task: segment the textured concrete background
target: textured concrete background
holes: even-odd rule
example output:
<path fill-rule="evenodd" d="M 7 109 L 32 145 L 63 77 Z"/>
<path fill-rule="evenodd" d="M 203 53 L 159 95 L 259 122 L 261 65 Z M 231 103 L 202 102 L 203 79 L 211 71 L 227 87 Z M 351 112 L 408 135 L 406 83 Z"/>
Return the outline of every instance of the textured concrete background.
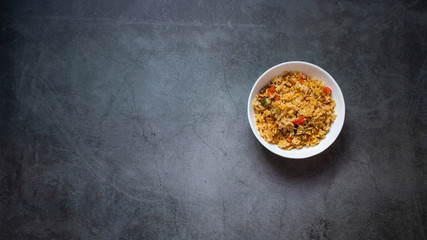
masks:
<path fill-rule="evenodd" d="M 216 1 L 48 0 L 44 1 L 1 1 L 0 76 L 0 138 L 0 239 L 426 239 L 427 229 L 426 95 L 427 59 L 427 1 L 245 1 L 223 0 Z M 274 155 L 257 142 L 250 129 L 246 114 L 247 99 L 253 83 L 269 67 L 288 60 L 303 60 L 319 65 L 333 75 L 343 90 L 347 108 L 345 125 L 337 141 L 321 155 L 305 160 L 287 160 Z"/>

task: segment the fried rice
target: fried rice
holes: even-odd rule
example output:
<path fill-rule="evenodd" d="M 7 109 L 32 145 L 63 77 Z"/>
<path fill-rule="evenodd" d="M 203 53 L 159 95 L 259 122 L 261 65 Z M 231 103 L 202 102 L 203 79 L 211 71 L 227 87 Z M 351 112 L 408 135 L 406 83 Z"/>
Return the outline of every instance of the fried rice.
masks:
<path fill-rule="evenodd" d="M 334 112 L 336 103 L 331 96 L 332 90 L 320 81 L 305 75 L 300 72 L 284 72 L 284 74 L 273 78 L 257 95 L 253 102 L 256 121 L 256 125 L 261 137 L 266 141 L 273 144 L 277 144 L 279 148 L 287 150 L 296 149 L 306 148 L 319 144 L 320 139 L 323 139 L 329 131 L 331 125 L 337 116 Z"/>

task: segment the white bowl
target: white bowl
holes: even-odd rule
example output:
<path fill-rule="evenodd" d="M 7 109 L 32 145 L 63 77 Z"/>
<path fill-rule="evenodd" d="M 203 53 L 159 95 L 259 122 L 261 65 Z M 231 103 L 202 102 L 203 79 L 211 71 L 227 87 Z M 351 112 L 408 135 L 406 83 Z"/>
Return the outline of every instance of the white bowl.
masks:
<path fill-rule="evenodd" d="M 307 158 L 320 153 L 329 147 L 337 138 L 343 126 L 345 117 L 345 104 L 343 95 L 339 86 L 330 74 L 321 68 L 313 64 L 300 61 L 292 61 L 279 64 L 269 69 L 261 75 L 255 83 L 250 93 L 248 101 L 248 113 L 249 123 L 254 134 L 262 145 L 272 152 L 283 157 L 297 159 Z M 319 144 L 313 147 L 298 149 L 287 150 L 281 149 L 276 145 L 267 142 L 261 137 L 259 132 L 256 127 L 254 110 L 252 104 L 254 99 L 261 89 L 276 76 L 283 74 L 284 71 L 298 71 L 324 82 L 328 87 L 332 89 L 332 98 L 336 101 L 335 113 L 337 117 L 331 125 L 330 129 L 325 138 L 320 140 Z"/>

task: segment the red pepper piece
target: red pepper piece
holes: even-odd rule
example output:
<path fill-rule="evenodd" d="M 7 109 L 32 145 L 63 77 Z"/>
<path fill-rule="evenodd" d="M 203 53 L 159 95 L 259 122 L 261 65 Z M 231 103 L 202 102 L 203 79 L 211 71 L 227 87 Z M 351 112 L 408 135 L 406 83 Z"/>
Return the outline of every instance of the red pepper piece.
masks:
<path fill-rule="evenodd" d="M 301 116 L 297 119 L 292 121 L 293 124 L 303 124 L 304 122 L 304 116 Z"/>

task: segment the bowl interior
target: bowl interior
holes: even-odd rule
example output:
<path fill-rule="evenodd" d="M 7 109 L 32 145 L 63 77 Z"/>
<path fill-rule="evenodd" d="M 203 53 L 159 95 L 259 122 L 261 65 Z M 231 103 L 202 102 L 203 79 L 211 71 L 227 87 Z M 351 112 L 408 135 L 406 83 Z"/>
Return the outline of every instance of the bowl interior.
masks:
<path fill-rule="evenodd" d="M 248 117 L 251 128 L 254 134 L 261 143 L 268 149 L 274 153 L 283 157 L 299 159 L 313 156 L 327 149 L 335 140 L 338 136 L 343 126 L 345 117 L 345 102 L 341 90 L 336 82 L 329 73 L 316 65 L 305 62 L 297 61 L 287 62 L 274 66 L 261 75 L 254 85 L 250 93 L 248 104 Z M 279 148 L 277 145 L 266 142 L 260 135 L 256 127 L 254 110 L 252 106 L 253 99 L 255 98 L 257 93 L 274 77 L 283 74 L 284 71 L 298 71 L 324 82 L 328 87 L 332 89 L 332 98 L 336 101 L 335 113 L 337 117 L 331 125 L 330 130 L 325 139 L 321 139 L 318 145 L 308 148 L 304 147 L 300 149 L 284 150 Z"/>

